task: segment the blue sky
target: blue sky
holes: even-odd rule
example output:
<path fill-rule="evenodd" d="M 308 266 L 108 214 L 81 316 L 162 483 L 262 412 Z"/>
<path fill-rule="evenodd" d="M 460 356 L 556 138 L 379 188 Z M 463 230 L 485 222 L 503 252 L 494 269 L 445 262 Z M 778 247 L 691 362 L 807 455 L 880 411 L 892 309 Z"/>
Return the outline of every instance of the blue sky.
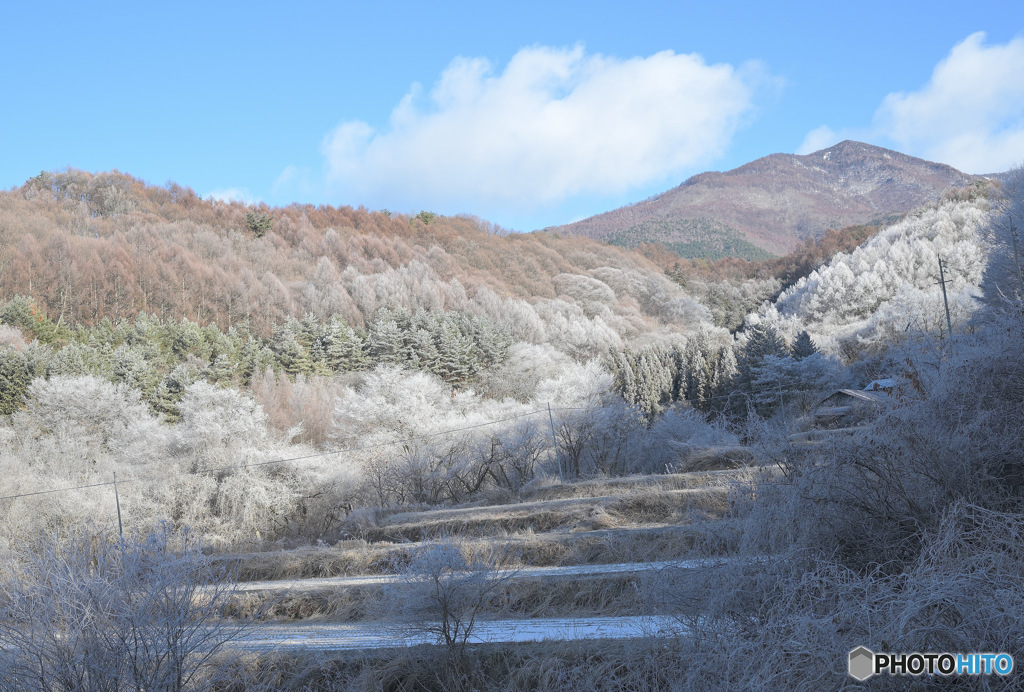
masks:
<path fill-rule="evenodd" d="M 851 137 L 985 174 L 1024 160 L 1024 2 L 992 2 L 972 8 L 960 2 L 890 2 L 828 6 L 824 3 L 470 3 L 257 3 L 23 3 L 6 8 L 1 24 L 0 186 L 13 188 L 40 171 L 70 166 L 93 171 L 118 169 L 157 184 L 173 180 L 202 194 L 284 204 L 294 201 L 477 215 L 518 231 L 563 223 L 656 194 L 703 170 L 726 170 L 775 151 L 805 153 Z"/>

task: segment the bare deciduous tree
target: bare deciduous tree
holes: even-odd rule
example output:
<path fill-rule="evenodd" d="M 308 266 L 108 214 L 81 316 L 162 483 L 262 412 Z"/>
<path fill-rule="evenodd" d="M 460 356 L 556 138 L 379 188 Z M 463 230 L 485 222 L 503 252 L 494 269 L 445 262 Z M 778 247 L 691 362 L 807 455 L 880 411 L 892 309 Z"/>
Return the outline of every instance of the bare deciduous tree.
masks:
<path fill-rule="evenodd" d="M 456 658 L 463 659 L 478 619 L 493 603 L 504 587 L 515 576 L 507 548 L 494 548 L 486 554 L 470 554 L 469 546 L 457 538 L 447 538 L 417 553 L 399 573 L 400 577 L 385 594 L 385 607 L 391 616 L 417 631 L 432 635 Z"/>
<path fill-rule="evenodd" d="M 228 622 L 221 617 L 221 609 L 233 591 L 233 581 L 204 557 L 198 544 L 188 536 L 173 536 L 167 529 L 145 537 L 119 539 L 103 534 L 80 530 L 65 534 L 41 534 L 31 541 L 11 541 L 0 572 L 0 683 L 4 689 L 35 689 L 48 691 L 99 690 L 179 691 L 213 689 L 221 664 L 209 665 L 245 626 L 243 621 Z"/>

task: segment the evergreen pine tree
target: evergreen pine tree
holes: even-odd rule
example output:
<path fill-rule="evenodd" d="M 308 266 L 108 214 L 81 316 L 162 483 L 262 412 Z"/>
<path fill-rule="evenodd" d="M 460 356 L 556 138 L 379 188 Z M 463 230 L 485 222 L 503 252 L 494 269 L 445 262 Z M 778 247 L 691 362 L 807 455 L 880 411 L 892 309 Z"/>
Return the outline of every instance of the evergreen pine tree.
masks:
<path fill-rule="evenodd" d="M 223 385 L 232 385 L 237 367 L 225 353 L 217 356 L 207 370 L 206 379 L 214 384 Z"/>
<path fill-rule="evenodd" d="M 714 376 L 713 364 L 708 361 L 706 353 L 701 349 L 694 348 L 689 360 L 688 367 L 687 387 L 684 397 L 690 401 L 699 402 L 705 399 L 709 394 Z"/>
<path fill-rule="evenodd" d="M 747 389 L 754 378 L 754 369 L 762 365 L 766 357 L 771 356 L 785 357 L 788 352 L 782 339 L 771 325 L 760 324 L 751 328 L 748 333 L 748 337 L 737 358 L 737 375 L 733 382 L 738 387 Z"/>
<path fill-rule="evenodd" d="M 247 341 L 240 347 L 238 358 L 238 373 L 244 386 L 248 386 L 252 381 L 253 377 L 262 373 L 274 363 L 275 357 L 272 351 L 249 335 Z"/>
<path fill-rule="evenodd" d="M 794 359 L 799 360 L 818 353 L 818 350 L 814 344 L 808 332 L 804 329 L 798 335 L 792 348 L 792 354 Z"/>
<path fill-rule="evenodd" d="M 31 381 L 31 374 L 25 358 L 11 346 L 0 347 L 0 415 L 11 415 L 23 405 L 26 391 Z"/>
<path fill-rule="evenodd" d="M 397 364 L 401 362 L 402 350 L 402 334 L 397 321 L 388 313 L 381 311 L 371 326 L 368 335 L 370 357 L 377 363 Z"/>
<path fill-rule="evenodd" d="M 435 343 L 435 336 L 424 329 L 417 329 L 408 335 L 403 351 L 405 361 L 410 367 L 423 369 L 433 372 L 438 372 L 441 360 L 439 351 Z M 438 334 L 436 338 L 440 341 L 442 335 Z"/>
<path fill-rule="evenodd" d="M 144 398 L 149 398 L 160 380 L 153 365 L 148 361 L 141 351 L 126 344 L 122 344 L 114 350 L 112 357 L 112 380 L 119 383 L 123 383 L 139 391 Z"/>
<path fill-rule="evenodd" d="M 461 334 L 453 324 L 447 323 L 443 325 L 440 337 L 437 342 L 438 362 L 435 373 L 450 383 L 459 383 L 468 379 L 477 373 L 479 369 L 475 360 L 475 346 L 470 338 Z"/>
<path fill-rule="evenodd" d="M 631 352 L 627 349 L 617 353 L 613 361 L 613 365 L 615 372 L 617 389 L 621 394 L 626 403 L 632 406 L 636 404 L 637 400 L 637 384 L 631 361 Z"/>
<path fill-rule="evenodd" d="M 367 358 L 366 351 L 366 345 L 361 336 L 338 316 L 333 316 L 326 327 L 323 340 L 324 348 L 324 360 L 330 370 L 334 372 L 346 372 L 360 370 L 365 366 Z"/>
<path fill-rule="evenodd" d="M 307 374 L 313 372 L 313 362 L 308 352 L 302 345 L 293 331 L 285 329 L 276 334 L 272 347 L 277 361 L 283 370 L 290 375 Z"/>
<path fill-rule="evenodd" d="M 782 339 L 771 325 L 759 324 L 749 330 L 748 337 L 737 358 L 737 372 L 731 383 L 732 389 L 745 395 L 743 401 L 737 400 L 732 402 L 734 412 L 746 411 L 749 406 L 750 397 L 755 396 L 754 383 L 757 378 L 757 369 L 764 365 L 766 358 L 774 356 L 780 358 L 789 357 L 789 352 Z M 765 413 L 767 409 L 763 405 L 758 408 L 758 413 Z"/>
<path fill-rule="evenodd" d="M 178 421 L 181 414 L 177 406 L 183 396 L 185 389 L 199 378 L 200 374 L 194 365 L 187 363 L 183 363 L 174 368 L 160 383 L 155 390 L 149 404 L 155 412 L 162 415 L 168 422 L 173 423 Z"/>
<path fill-rule="evenodd" d="M 307 313 L 302 320 L 297 326 L 296 331 L 296 337 L 298 341 L 310 354 L 314 361 L 320 359 L 322 346 L 321 345 L 324 330 L 321 326 L 319 319 L 312 313 Z"/>

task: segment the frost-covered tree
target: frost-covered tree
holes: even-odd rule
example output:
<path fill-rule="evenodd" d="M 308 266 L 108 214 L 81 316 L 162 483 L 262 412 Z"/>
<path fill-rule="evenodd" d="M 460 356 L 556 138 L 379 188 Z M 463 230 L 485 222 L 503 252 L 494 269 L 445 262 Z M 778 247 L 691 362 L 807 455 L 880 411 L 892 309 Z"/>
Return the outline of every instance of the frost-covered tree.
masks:
<path fill-rule="evenodd" d="M 985 300 L 992 305 L 1005 305 L 1007 301 L 1019 303 L 1024 297 L 1024 167 L 1019 165 L 1010 170 L 996 197 L 993 212 L 985 234 L 988 258 L 983 285 Z"/>
<path fill-rule="evenodd" d="M 204 381 L 198 381 L 187 385 L 177 407 L 180 413 L 180 419 L 175 428 L 175 440 L 179 449 L 191 456 L 197 468 L 235 460 L 231 452 L 244 448 L 261 448 L 261 443 L 267 440 L 266 414 L 256 401 L 246 395 L 235 390 L 219 388 Z"/>
<path fill-rule="evenodd" d="M 61 376 L 34 380 L 28 389 L 25 409 L 16 415 L 15 425 L 30 435 L 50 438 L 73 455 L 84 451 L 86 458 L 79 459 L 84 472 L 89 461 L 95 463 L 99 454 L 136 463 L 150 460 L 158 453 L 160 432 L 157 423 L 142 400 L 139 392 L 123 384 L 114 384 L 89 375 Z"/>
<path fill-rule="evenodd" d="M 407 371 L 393 366 L 381 365 L 367 375 L 358 390 L 350 388 L 344 391 L 336 402 L 334 414 L 334 437 L 339 442 L 349 444 L 368 439 L 372 433 L 405 437 L 436 431 L 439 422 L 437 414 L 448 409 L 451 401 L 450 389 L 438 378 L 428 373 Z"/>
<path fill-rule="evenodd" d="M 839 253 L 832 260 L 782 293 L 775 303 L 748 317 L 748 324 L 770 323 L 787 339 L 793 340 L 802 329 L 809 332 L 819 350 L 853 360 L 869 349 L 882 349 L 906 333 L 936 332 L 945 321 L 943 297 L 939 282 L 939 258 L 943 260 L 953 327 L 966 322 L 974 311 L 986 258 L 980 233 L 988 222 L 989 203 L 985 189 L 971 187 L 915 212 L 884 230 L 851 253 Z"/>

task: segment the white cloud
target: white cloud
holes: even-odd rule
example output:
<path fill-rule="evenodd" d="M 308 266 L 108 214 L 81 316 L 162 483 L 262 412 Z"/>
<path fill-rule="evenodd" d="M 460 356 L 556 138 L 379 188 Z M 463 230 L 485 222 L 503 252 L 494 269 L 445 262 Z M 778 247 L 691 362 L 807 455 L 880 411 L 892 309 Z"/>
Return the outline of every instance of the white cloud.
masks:
<path fill-rule="evenodd" d="M 826 125 L 822 125 L 807 134 L 795 153 L 802 155 L 809 154 L 833 145 L 840 141 L 839 136 L 831 128 Z"/>
<path fill-rule="evenodd" d="M 842 139 L 860 139 L 891 147 L 909 154 L 948 164 L 969 173 L 1000 172 L 1024 160 L 1024 38 L 1017 38 L 1005 44 L 985 45 L 985 34 L 978 31 L 959 43 L 936 66 L 927 84 L 917 91 L 892 93 L 886 96 L 876 111 L 870 128 L 842 129 L 838 133 L 824 125 L 808 133 L 797 153 L 809 153 Z"/>
<path fill-rule="evenodd" d="M 235 201 L 250 205 L 258 201 L 249 191 L 247 188 L 242 188 L 232 187 L 228 188 L 214 190 L 206 194 L 204 198 L 225 202 L 231 202 Z"/>
<path fill-rule="evenodd" d="M 282 171 L 271 185 L 271 195 L 276 198 L 281 198 L 289 202 L 301 198 L 316 197 L 318 186 L 310 172 L 307 168 L 288 164 Z"/>
<path fill-rule="evenodd" d="M 683 55 L 669 51 L 625 60 L 586 53 L 583 48 L 561 49 L 538 46 L 521 49 L 499 74 L 486 59 L 458 57 L 450 63 L 427 95 L 415 84 L 394 109 L 387 127 L 379 130 L 359 121 L 344 122 L 326 136 L 321 149 L 326 157 L 328 184 L 356 203 L 417 206 L 472 201 L 505 208 L 556 203 L 574 195 L 620 193 L 710 161 L 727 147 L 734 132 L 752 108 L 754 90 L 763 79 L 754 66 L 707 65 L 699 55 Z"/>
<path fill-rule="evenodd" d="M 978 31 L 956 45 L 948 56 L 938 63 L 929 82 L 920 91 L 888 94 L 875 114 L 875 125 L 878 131 L 907 149 L 920 152 L 927 158 L 944 162 L 966 171 L 980 173 L 1004 170 L 1024 159 L 1024 39 L 1018 38 L 1001 45 L 984 46 L 985 34 Z"/>

